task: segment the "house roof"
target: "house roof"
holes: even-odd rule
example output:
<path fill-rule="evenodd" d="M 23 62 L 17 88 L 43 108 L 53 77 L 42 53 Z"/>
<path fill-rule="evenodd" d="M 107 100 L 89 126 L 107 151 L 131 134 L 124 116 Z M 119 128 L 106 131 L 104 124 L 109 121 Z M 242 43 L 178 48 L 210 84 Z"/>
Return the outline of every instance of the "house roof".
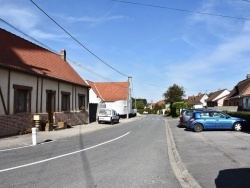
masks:
<path fill-rule="evenodd" d="M 186 102 L 190 104 L 196 105 L 197 104 L 202 104 L 201 100 L 206 94 L 199 93 L 197 96 L 192 95 L 194 96 L 188 96 L 188 99 L 184 99 L 184 102 Z"/>
<path fill-rule="evenodd" d="M 250 79 L 248 76 L 247 78 L 239 82 L 229 94 L 227 98 L 228 99 L 238 97 L 242 97 L 240 96 L 244 95 L 245 90 L 249 87 L 250 87 Z"/>
<path fill-rule="evenodd" d="M 164 104 L 165 106 L 165 103 L 166 105 L 165 100 L 161 100 L 156 103 L 160 106 Z"/>
<path fill-rule="evenodd" d="M 222 93 L 226 90 L 228 89 L 223 89 L 218 91 L 217 91 L 213 93 L 212 94 L 206 101 L 208 102 L 209 101 L 213 101 Z"/>
<path fill-rule="evenodd" d="M 117 101 L 120 100 L 127 100 L 128 95 L 129 83 L 130 82 L 92 82 L 88 80 L 87 81 L 88 83 L 91 87 L 95 93 L 102 101 L 111 102 Z"/>
<path fill-rule="evenodd" d="M 87 84 L 77 73 L 70 65 L 70 64 L 62 59 L 59 55 L 28 41 L 9 32 L 0 28 L 0 43 L 1 41 L 0 50 L 0 66 L 17 70 L 46 77 L 57 79 L 68 82 L 84 86 L 89 87 Z"/>

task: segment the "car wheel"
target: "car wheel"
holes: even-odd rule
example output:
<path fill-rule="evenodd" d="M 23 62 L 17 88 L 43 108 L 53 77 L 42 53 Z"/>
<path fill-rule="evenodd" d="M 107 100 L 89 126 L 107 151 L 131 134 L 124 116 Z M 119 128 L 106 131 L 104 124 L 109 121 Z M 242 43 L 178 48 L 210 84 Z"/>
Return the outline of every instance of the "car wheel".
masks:
<path fill-rule="evenodd" d="M 117 123 L 119 123 L 119 117 L 117 120 Z"/>
<path fill-rule="evenodd" d="M 199 123 L 198 123 L 194 125 L 193 130 L 196 132 L 201 132 L 203 129 L 203 125 Z"/>
<path fill-rule="evenodd" d="M 114 120 L 112 118 L 111 120 L 111 124 L 113 125 L 114 124 Z"/>
<path fill-rule="evenodd" d="M 242 130 L 242 126 L 239 122 L 235 122 L 233 128 L 235 131 L 241 131 Z"/>

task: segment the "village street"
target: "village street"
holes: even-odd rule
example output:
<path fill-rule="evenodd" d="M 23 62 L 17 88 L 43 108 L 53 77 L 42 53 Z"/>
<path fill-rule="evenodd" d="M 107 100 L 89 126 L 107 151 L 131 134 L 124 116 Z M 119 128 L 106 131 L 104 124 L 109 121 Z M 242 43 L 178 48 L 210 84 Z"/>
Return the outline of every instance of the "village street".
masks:
<path fill-rule="evenodd" d="M 1 150 L 0 161 L 0 174 L 1 187 L 158 187 L 188 187 L 187 184 L 183 184 L 177 181 L 181 179 L 186 181 L 195 187 L 249 187 L 250 161 L 250 149 L 249 145 L 250 137 L 248 132 L 222 131 L 204 131 L 200 133 L 196 133 L 177 127 L 178 119 L 167 118 L 160 115 L 145 115 L 144 117 L 136 118 L 134 120 L 113 125 L 106 124 L 101 126 L 113 126 L 109 128 L 97 130 L 89 133 L 71 137 L 58 139 L 45 144 L 13 150 Z M 169 157 L 172 149 L 179 154 L 180 161 L 175 161 Z M 175 147 L 170 146 L 166 139 L 172 136 Z M 176 169 L 175 165 L 181 165 L 182 174 L 176 174 Z M 185 179 L 187 173 L 194 180 Z"/>
<path fill-rule="evenodd" d="M 172 170 L 168 157 L 165 126 L 164 117 L 156 115 L 149 115 L 143 118 L 138 118 L 134 121 L 112 125 L 107 124 L 106 126 L 113 126 L 112 128 L 99 130 L 88 134 L 67 138 L 44 144 L 40 144 L 34 147 L 28 147 L 20 149 L 7 151 L 2 151 L 0 157 L 0 175 L 1 187 L 82 187 L 158 187 L 171 187 L 176 188 L 181 187 Z"/>

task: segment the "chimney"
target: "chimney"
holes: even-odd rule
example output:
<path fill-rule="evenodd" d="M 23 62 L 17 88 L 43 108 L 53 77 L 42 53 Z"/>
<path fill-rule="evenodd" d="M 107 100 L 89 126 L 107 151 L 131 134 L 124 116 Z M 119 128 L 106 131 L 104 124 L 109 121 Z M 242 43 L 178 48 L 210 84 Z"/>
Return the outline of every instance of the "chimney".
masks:
<path fill-rule="evenodd" d="M 66 51 L 67 50 L 63 49 L 61 51 L 61 57 L 65 62 L 66 60 Z"/>

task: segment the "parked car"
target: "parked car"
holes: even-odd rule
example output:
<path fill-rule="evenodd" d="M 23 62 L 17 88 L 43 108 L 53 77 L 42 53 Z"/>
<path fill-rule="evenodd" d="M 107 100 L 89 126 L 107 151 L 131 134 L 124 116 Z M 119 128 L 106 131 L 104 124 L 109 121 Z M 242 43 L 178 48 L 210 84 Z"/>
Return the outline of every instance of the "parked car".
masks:
<path fill-rule="evenodd" d="M 186 125 L 191 116 L 193 112 L 193 110 L 187 110 L 185 109 L 181 111 L 179 118 L 180 119 L 179 123 L 179 127 L 186 127 Z"/>
<path fill-rule="evenodd" d="M 237 131 L 241 131 L 244 123 L 246 122 L 246 120 L 242 118 L 234 117 L 230 116 L 227 114 L 220 111 L 216 111 L 211 110 L 207 111 L 194 111 L 191 119 L 189 119 L 187 126 L 188 129 L 191 129 L 196 132 L 200 132 L 206 129 L 229 129 Z"/>
<path fill-rule="evenodd" d="M 179 118 L 180 119 L 179 123 L 179 127 L 186 127 L 187 124 L 189 119 L 192 117 L 194 111 L 201 111 L 208 110 L 210 109 L 206 109 L 202 108 L 203 109 L 185 109 L 181 111 Z"/>
<path fill-rule="evenodd" d="M 97 123 L 107 122 L 113 124 L 116 122 L 117 123 L 119 123 L 119 118 L 120 120 L 119 114 L 113 109 L 101 108 L 99 111 L 97 121 L 99 122 Z"/>

